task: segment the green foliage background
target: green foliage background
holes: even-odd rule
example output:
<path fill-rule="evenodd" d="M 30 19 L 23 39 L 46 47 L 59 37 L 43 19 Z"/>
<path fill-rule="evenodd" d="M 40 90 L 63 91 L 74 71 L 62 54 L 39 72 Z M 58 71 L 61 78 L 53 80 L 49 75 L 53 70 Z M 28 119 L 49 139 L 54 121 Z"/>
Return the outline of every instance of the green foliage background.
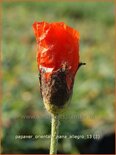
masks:
<path fill-rule="evenodd" d="M 82 62 L 86 62 L 86 66 L 82 67 L 78 72 L 76 76 L 73 95 L 70 106 L 66 110 L 65 114 L 62 114 L 60 126 L 60 135 L 76 135 L 81 134 L 86 136 L 88 134 L 98 134 L 102 135 L 113 130 L 114 118 L 114 2 L 108 2 L 54 2 L 6 2 L 2 3 L 2 55 L 3 89 L 3 94 L 2 117 L 3 122 L 2 143 L 2 153 L 34 153 L 35 149 L 39 153 L 48 153 L 49 147 L 50 139 L 15 139 L 15 135 L 50 135 L 50 116 L 46 111 L 42 102 L 39 88 L 38 71 L 36 61 L 36 51 L 37 53 L 36 43 L 32 28 L 32 24 L 36 21 L 40 21 L 55 22 L 62 21 L 74 28 L 80 32 L 80 59 Z M 59 152 L 64 153 L 79 153 L 77 146 L 85 140 L 65 139 L 61 139 L 59 142 Z"/>

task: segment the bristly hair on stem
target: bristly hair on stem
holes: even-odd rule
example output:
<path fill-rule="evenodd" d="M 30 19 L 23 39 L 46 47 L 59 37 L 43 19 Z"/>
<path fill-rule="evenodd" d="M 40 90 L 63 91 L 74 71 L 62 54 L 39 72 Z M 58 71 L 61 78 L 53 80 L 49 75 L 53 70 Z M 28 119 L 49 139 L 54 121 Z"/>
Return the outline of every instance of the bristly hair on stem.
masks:
<path fill-rule="evenodd" d="M 51 138 L 50 151 L 50 155 L 57 154 L 57 151 L 58 139 L 59 125 L 59 116 L 57 115 L 52 114 L 52 118 L 51 127 Z"/>

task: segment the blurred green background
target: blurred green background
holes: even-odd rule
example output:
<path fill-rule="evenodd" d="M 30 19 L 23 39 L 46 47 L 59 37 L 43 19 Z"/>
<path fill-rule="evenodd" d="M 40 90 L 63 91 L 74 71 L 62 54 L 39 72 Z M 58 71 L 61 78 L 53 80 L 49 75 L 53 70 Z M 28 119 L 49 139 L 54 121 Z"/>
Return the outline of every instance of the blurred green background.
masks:
<path fill-rule="evenodd" d="M 36 43 L 32 28 L 32 24 L 36 21 L 40 21 L 55 22 L 62 21 L 80 32 L 80 59 L 82 62 L 86 62 L 86 66 L 80 68 L 76 76 L 75 80 L 73 96 L 70 104 L 65 113 L 61 115 L 60 130 L 60 135 L 86 135 L 84 136 L 99 134 L 101 139 L 106 134 L 113 132 L 114 126 L 114 47 L 114 3 L 112 2 L 53 2 L 2 2 L 2 61 L 3 83 L 2 118 L 3 122 L 2 141 L 2 153 L 49 153 L 49 149 L 50 139 L 47 138 L 15 139 L 16 135 L 40 135 L 50 135 L 50 116 L 46 111 L 42 102 L 39 87 L 38 72 L 36 60 L 36 54 L 37 50 Z M 87 150 L 84 145 L 86 139 L 66 139 L 60 139 L 58 149 L 60 153 L 81 153 L 80 146 L 82 146 L 83 150 Z"/>

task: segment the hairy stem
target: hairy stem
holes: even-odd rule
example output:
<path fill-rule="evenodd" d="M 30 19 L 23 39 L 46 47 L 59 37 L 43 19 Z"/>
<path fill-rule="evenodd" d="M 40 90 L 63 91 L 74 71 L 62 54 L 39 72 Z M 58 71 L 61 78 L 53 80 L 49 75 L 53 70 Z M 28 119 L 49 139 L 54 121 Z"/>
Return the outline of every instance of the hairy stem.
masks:
<path fill-rule="evenodd" d="M 52 118 L 51 127 L 51 139 L 50 152 L 51 155 L 53 154 L 57 154 L 57 147 L 58 141 L 58 137 L 59 123 L 59 119 L 58 115 L 56 115 L 52 114 Z"/>

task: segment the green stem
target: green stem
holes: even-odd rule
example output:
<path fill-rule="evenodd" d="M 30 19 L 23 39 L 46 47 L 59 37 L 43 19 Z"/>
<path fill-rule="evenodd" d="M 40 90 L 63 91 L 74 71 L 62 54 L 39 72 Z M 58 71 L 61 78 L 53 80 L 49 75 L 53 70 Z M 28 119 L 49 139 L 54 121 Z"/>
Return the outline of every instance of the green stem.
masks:
<path fill-rule="evenodd" d="M 56 115 L 52 114 L 52 118 L 51 127 L 51 139 L 50 152 L 51 155 L 53 154 L 57 154 L 57 147 L 58 141 L 58 137 L 59 123 L 59 119 L 58 115 Z"/>

